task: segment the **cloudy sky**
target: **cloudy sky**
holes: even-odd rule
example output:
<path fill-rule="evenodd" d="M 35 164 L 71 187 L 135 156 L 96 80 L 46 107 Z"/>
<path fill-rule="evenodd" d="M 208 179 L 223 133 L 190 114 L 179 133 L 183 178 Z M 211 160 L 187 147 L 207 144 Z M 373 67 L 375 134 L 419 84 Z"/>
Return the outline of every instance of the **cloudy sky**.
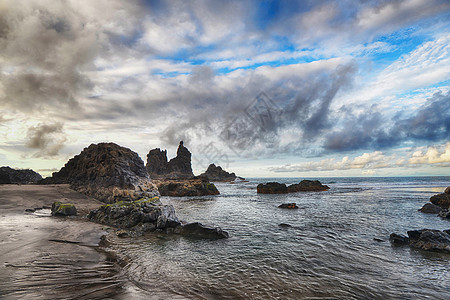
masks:
<path fill-rule="evenodd" d="M 277 1 L 236 1 L 0 0 L 0 164 L 18 168 L 32 168 L 45 176 L 62 167 L 66 161 L 91 143 L 114 142 L 137 151 L 145 162 L 148 150 L 156 147 L 167 149 L 169 157 L 174 156 L 180 139 L 193 153 L 194 173 L 199 174 L 213 162 L 244 177 L 285 177 L 450 175 L 450 2 L 445 0 Z"/>

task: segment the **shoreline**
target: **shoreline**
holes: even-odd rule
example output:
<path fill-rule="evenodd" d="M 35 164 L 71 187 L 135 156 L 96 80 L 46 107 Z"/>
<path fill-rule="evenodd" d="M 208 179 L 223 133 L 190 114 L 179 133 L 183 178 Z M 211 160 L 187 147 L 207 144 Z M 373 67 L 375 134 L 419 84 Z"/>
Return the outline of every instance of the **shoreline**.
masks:
<path fill-rule="evenodd" d="M 90 222 L 83 217 L 87 212 L 104 204 L 99 201 L 69 189 L 69 185 L 22 185 L 10 184 L 0 186 L 0 243 L 2 250 L 0 254 L 0 298 L 12 299 L 23 298 L 37 298 L 42 297 L 47 299 L 64 298 L 91 299 L 98 299 L 107 297 L 122 298 L 126 297 L 125 283 L 119 264 L 113 261 L 109 253 L 99 247 L 100 239 L 106 232 L 103 225 Z M 33 213 L 25 212 L 26 209 L 49 206 L 56 201 L 73 203 L 77 207 L 78 216 L 61 218 L 50 216 L 50 210 L 37 210 Z"/>

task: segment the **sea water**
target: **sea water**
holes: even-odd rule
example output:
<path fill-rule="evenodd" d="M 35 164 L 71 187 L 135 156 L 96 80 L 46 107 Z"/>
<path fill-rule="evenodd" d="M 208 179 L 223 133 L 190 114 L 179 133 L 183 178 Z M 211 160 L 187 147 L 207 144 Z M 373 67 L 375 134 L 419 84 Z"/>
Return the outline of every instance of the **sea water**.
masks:
<path fill-rule="evenodd" d="M 174 299 L 450 299 L 450 255 L 416 250 L 405 247 L 392 247 L 389 241 L 389 235 L 394 232 L 404 234 L 409 230 L 426 228 L 443 230 L 450 229 L 450 222 L 433 215 L 417 212 L 434 194 L 441 193 L 450 183 L 450 177 L 392 177 L 387 178 L 318 178 L 323 183 L 329 186 L 330 190 L 322 192 L 306 192 L 278 195 L 256 194 L 257 183 L 276 181 L 290 184 L 299 182 L 300 178 L 251 178 L 249 182 L 235 183 L 216 183 L 221 195 L 198 197 L 162 197 L 162 203 L 174 205 L 179 218 L 188 222 L 197 221 L 209 226 L 219 226 L 230 233 L 230 238 L 221 240 L 201 240 L 161 234 L 135 239 L 130 238 L 122 239 L 114 248 L 130 259 L 123 269 L 128 281 L 128 291 L 137 298 Z M 277 205 L 294 201 L 299 208 L 295 210 L 281 209 Z M 292 227 L 280 227 L 283 222 Z"/>

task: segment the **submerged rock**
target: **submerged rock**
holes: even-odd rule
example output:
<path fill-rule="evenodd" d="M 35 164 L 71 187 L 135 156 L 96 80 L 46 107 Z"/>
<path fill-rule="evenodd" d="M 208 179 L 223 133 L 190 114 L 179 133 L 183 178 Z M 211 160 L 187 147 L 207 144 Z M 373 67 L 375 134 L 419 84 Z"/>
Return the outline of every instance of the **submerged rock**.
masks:
<path fill-rule="evenodd" d="M 208 179 L 204 177 L 196 177 L 191 179 L 172 179 L 154 180 L 154 182 L 158 188 L 159 192 L 162 196 L 172 196 L 174 197 L 191 196 L 217 195 L 220 194 L 216 187 L 213 183 L 210 183 Z"/>
<path fill-rule="evenodd" d="M 244 178 L 236 176 L 235 173 L 230 173 L 224 170 L 219 166 L 217 166 L 214 164 L 210 164 L 205 172 L 200 175 L 201 176 L 205 176 L 211 181 L 226 182 L 233 181 L 237 179 L 241 180 L 245 180 Z"/>
<path fill-rule="evenodd" d="M 118 201 L 133 201 L 144 197 L 151 198 L 159 195 L 157 188 L 151 181 L 147 171 L 142 160 L 137 153 L 129 149 L 113 143 L 101 143 L 99 144 L 92 144 L 67 162 L 63 168 L 58 172 L 53 173 L 52 177 L 42 180 L 40 184 L 55 184 L 66 183 L 70 184 L 73 189 L 107 203 L 112 203 Z"/>
<path fill-rule="evenodd" d="M 299 192 L 323 191 L 329 190 L 329 187 L 321 184 L 318 180 L 313 181 L 309 180 L 302 180 L 300 183 L 291 185 L 286 187 L 287 185 L 276 182 L 269 182 L 265 184 L 259 184 L 257 187 L 257 193 L 268 194 L 279 194 Z"/>
<path fill-rule="evenodd" d="M 441 211 L 441 207 L 438 206 L 434 204 L 430 203 L 426 203 L 419 211 L 420 211 L 424 213 L 435 214 L 437 214 Z"/>
<path fill-rule="evenodd" d="M 41 180 L 42 180 L 42 176 L 39 174 L 30 169 L 22 170 L 18 170 L 8 167 L 0 167 L 0 184 L 26 184 L 35 183 Z"/>
<path fill-rule="evenodd" d="M 450 235 L 447 231 L 443 231 L 428 229 L 423 229 L 419 230 L 412 230 L 407 232 L 408 237 L 394 233 L 390 235 L 390 240 L 393 245 L 409 245 L 410 247 L 427 251 L 434 251 L 439 252 L 450 253 Z"/>
<path fill-rule="evenodd" d="M 181 235 L 198 238 L 217 239 L 228 238 L 229 236 L 228 232 L 222 230 L 221 228 L 217 227 L 213 228 L 207 227 L 201 224 L 201 223 L 196 222 L 194 223 L 189 223 L 181 226 L 180 233 Z"/>
<path fill-rule="evenodd" d="M 123 201 L 101 206 L 99 209 L 91 211 L 88 216 L 88 219 L 95 222 L 103 224 L 133 231 L 137 233 L 142 233 L 152 231 L 159 229 L 174 228 L 180 225 L 180 223 L 176 215 L 175 210 L 172 205 L 162 205 L 158 197 L 152 198 L 145 198 L 130 202 Z"/>
<path fill-rule="evenodd" d="M 58 202 L 54 202 L 52 205 L 51 210 L 51 214 L 54 216 L 73 216 L 77 215 L 77 211 L 75 205 L 68 203 L 62 204 L 64 203 Z"/>
<path fill-rule="evenodd" d="M 283 204 L 282 204 L 278 206 L 279 208 L 294 209 L 298 209 L 298 205 L 297 207 L 296 203 L 285 203 Z"/>
<path fill-rule="evenodd" d="M 147 162 L 146 167 L 149 173 L 152 178 L 174 178 L 178 179 L 185 178 L 190 178 L 194 177 L 192 170 L 191 161 L 191 154 L 189 150 L 183 145 L 183 141 L 181 141 L 177 150 L 177 156 L 169 161 L 167 161 L 167 150 L 162 151 L 158 148 L 150 150 L 147 156 Z"/>

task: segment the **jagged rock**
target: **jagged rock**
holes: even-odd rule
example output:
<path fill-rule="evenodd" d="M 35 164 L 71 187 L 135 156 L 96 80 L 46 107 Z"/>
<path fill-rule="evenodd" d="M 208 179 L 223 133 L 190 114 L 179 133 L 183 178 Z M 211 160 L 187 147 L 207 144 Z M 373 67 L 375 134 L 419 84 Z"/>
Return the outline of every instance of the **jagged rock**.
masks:
<path fill-rule="evenodd" d="M 405 236 L 400 234 L 392 233 L 389 238 L 391 242 L 394 246 L 398 246 L 407 245 L 409 244 L 409 238 Z"/>
<path fill-rule="evenodd" d="M 160 195 L 157 188 L 151 181 L 147 171 L 141 158 L 136 153 L 129 149 L 113 143 L 101 143 L 99 144 L 92 144 L 67 162 L 63 168 L 58 172 L 53 173 L 52 177 L 42 180 L 40 184 L 57 184 L 66 183 L 70 184 L 73 189 L 107 203 L 111 203 L 124 200 L 131 201 L 145 197 L 150 198 Z"/>
<path fill-rule="evenodd" d="M 13 169 L 9 167 L 0 167 L 0 184 L 26 184 L 35 183 L 42 179 L 41 175 L 37 173 L 30 169 L 23 170 L 19 170 Z"/>
<path fill-rule="evenodd" d="M 195 177 L 191 179 L 164 179 L 160 180 L 158 179 L 154 180 L 154 182 L 158 188 L 159 192 L 162 196 L 172 196 L 176 197 L 189 196 L 219 195 L 219 192 L 214 184 L 209 182 L 207 178 L 203 177 Z"/>
<path fill-rule="evenodd" d="M 435 195 L 430 198 L 430 202 L 444 209 L 448 209 L 450 206 L 450 187 L 447 187 L 444 193 L 439 194 Z"/>
<path fill-rule="evenodd" d="M 99 209 L 91 211 L 88 216 L 91 221 L 132 231 L 134 235 L 152 231 L 159 229 L 174 228 L 180 225 L 180 223 L 176 215 L 175 210 L 172 205 L 162 205 L 158 197 L 152 198 L 145 198 L 131 202 L 127 202 L 123 201 L 101 206 Z"/>
<path fill-rule="evenodd" d="M 51 214 L 54 216 L 73 216 L 77 215 L 77 211 L 75 205 L 68 203 L 64 204 L 60 202 L 54 202 L 52 205 L 51 210 Z"/>
<path fill-rule="evenodd" d="M 201 176 L 205 176 L 211 181 L 215 181 L 224 182 L 233 181 L 237 179 L 241 180 L 245 180 L 244 178 L 235 176 L 235 173 L 230 173 L 224 170 L 219 166 L 217 166 L 214 164 L 210 164 L 205 172 L 200 175 Z"/>
<path fill-rule="evenodd" d="M 257 193 L 268 194 L 282 194 L 287 193 L 287 188 L 285 184 L 283 184 L 275 182 L 269 182 L 265 184 L 258 184 L 257 189 Z"/>
<path fill-rule="evenodd" d="M 270 194 L 279 194 L 299 192 L 322 191 L 328 190 L 329 187 L 321 184 L 318 180 L 313 181 L 309 180 L 303 180 L 297 184 L 293 184 L 287 187 L 283 184 L 275 182 L 271 182 L 264 184 L 259 184 L 257 187 L 257 193 Z"/>
<path fill-rule="evenodd" d="M 282 204 L 278 206 L 279 208 L 294 209 L 298 209 L 298 205 L 297 207 L 296 203 L 285 203 L 283 204 Z"/>
<path fill-rule="evenodd" d="M 330 188 L 326 185 L 322 185 L 318 180 L 311 181 L 313 180 L 302 180 L 301 182 L 297 184 L 293 184 L 289 186 L 288 187 L 288 191 L 289 193 L 296 192 L 300 192 L 319 191 L 325 191 L 329 189 Z"/>
<path fill-rule="evenodd" d="M 224 231 L 220 228 L 218 227 L 212 228 L 206 227 L 200 223 L 196 222 L 194 223 L 189 223 L 181 226 L 180 234 L 183 235 L 191 237 L 199 238 L 216 239 L 228 238 L 229 236 L 228 232 Z"/>
<path fill-rule="evenodd" d="M 443 231 L 427 229 L 420 230 L 416 230 L 408 231 L 409 241 L 411 247 L 420 249 L 428 251 L 434 251 L 450 253 L 450 235 Z"/>
<path fill-rule="evenodd" d="M 185 178 L 190 178 L 194 177 L 192 170 L 191 161 L 191 154 L 187 148 L 183 146 L 183 141 L 181 141 L 177 150 L 177 156 L 169 161 L 167 161 L 167 150 L 162 151 L 158 148 L 150 150 L 147 156 L 147 162 L 146 167 L 149 173 L 152 178 L 174 178 L 178 179 Z"/>
<path fill-rule="evenodd" d="M 437 214 L 441 211 L 441 207 L 438 206 L 434 204 L 430 203 L 426 203 L 419 211 L 420 211 L 424 213 L 435 214 Z"/>

